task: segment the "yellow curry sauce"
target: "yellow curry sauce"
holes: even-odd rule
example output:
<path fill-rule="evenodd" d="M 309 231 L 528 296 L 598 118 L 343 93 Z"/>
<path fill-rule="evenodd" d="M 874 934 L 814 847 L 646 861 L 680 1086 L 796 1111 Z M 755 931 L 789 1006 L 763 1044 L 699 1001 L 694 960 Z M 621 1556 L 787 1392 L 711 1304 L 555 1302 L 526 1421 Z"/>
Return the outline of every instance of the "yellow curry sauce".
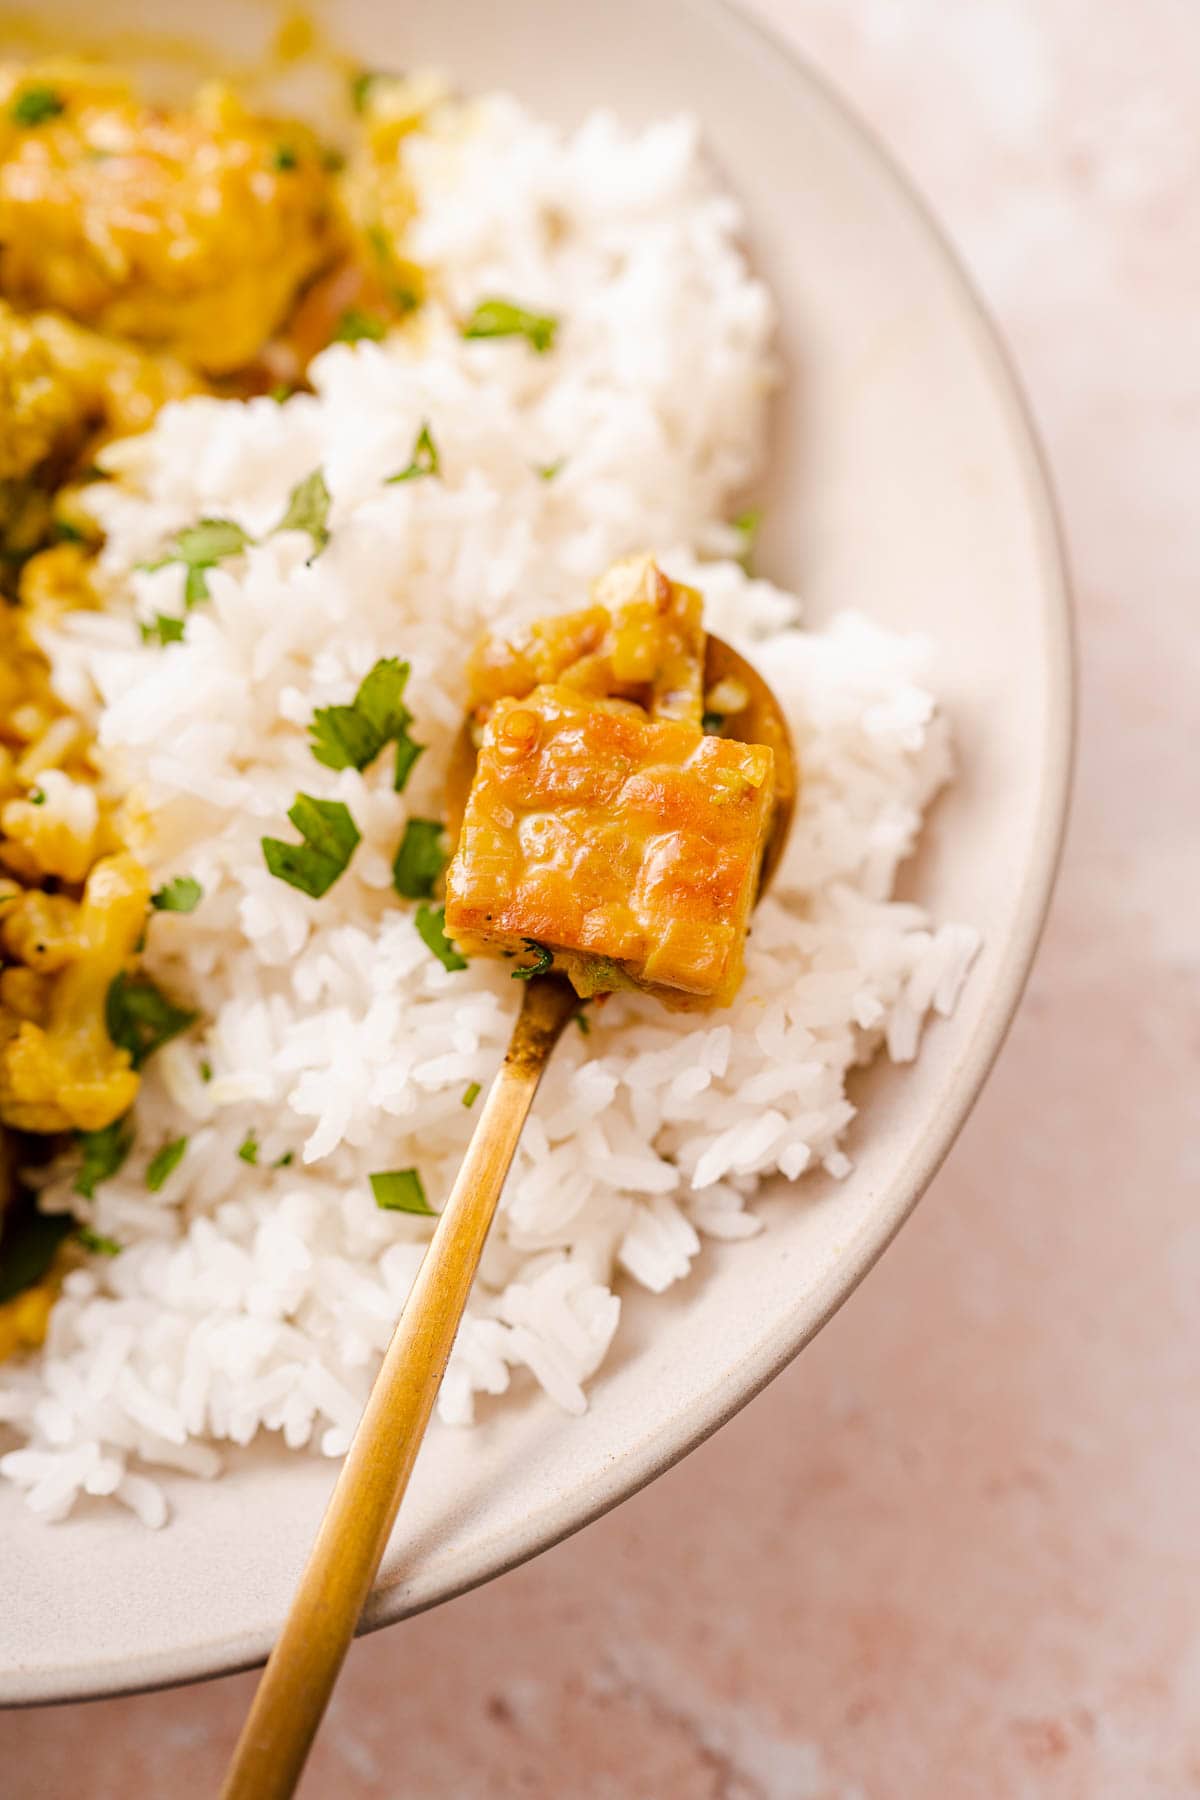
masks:
<path fill-rule="evenodd" d="M 305 124 L 253 115 L 228 85 L 207 84 L 188 105 L 169 109 L 148 104 L 118 72 L 66 60 L 0 68 L 0 1130 L 47 1137 L 118 1129 L 140 1085 L 134 1054 L 111 1038 L 106 1006 L 113 981 L 134 971 L 149 915 L 149 878 L 126 847 L 120 808 L 102 789 L 85 731 L 58 701 L 30 626 L 56 611 L 94 604 L 87 573 L 96 535 L 82 502 L 102 443 L 146 428 L 167 401 L 207 390 L 236 395 L 303 380 L 308 359 L 338 334 L 344 308 L 370 309 L 368 335 L 380 335 L 420 302 L 424 278 L 402 253 L 414 201 L 394 150 L 443 99 L 437 84 L 363 77 L 354 88 L 359 123 L 349 155 L 329 148 Z M 0 1266 L 0 1356 L 41 1341 L 56 1285 L 53 1273 L 5 1301 Z M 0 1154 L 0 1241 L 16 1200 L 15 1158 Z"/>

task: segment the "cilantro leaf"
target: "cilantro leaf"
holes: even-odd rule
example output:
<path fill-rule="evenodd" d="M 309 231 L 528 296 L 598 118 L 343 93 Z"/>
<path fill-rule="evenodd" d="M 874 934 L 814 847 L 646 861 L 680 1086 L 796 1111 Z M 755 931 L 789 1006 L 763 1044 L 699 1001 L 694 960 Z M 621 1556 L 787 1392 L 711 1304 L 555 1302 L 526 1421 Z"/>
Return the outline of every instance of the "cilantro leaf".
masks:
<path fill-rule="evenodd" d="M 372 1173 L 369 1178 L 376 1203 L 381 1209 L 399 1211 L 420 1216 L 437 1216 L 427 1201 L 419 1174 L 414 1167 L 403 1170 Z"/>
<path fill-rule="evenodd" d="M 424 421 L 415 440 L 410 462 L 407 467 L 385 479 L 385 485 L 392 485 L 429 476 L 437 476 L 440 472 L 440 455 L 430 432 L 429 423 Z"/>
<path fill-rule="evenodd" d="M 295 1154 L 294 1150 L 289 1150 L 279 1156 L 272 1165 L 273 1169 L 280 1169 L 289 1167 L 294 1162 Z"/>
<path fill-rule="evenodd" d="M 237 1152 L 238 1157 L 252 1167 L 257 1165 L 260 1147 L 255 1130 L 251 1129 L 247 1134 Z"/>
<path fill-rule="evenodd" d="M 443 847 L 444 827 L 439 820 L 413 818 L 406 823 L 405 832 L 393 863 L 393 884 L 396 892 L 403 897 L 411 899 L 429 898 L 433 893 L 435 884 L 447 860 Z"/>
<path fill-rule="evenodd" d="M 61 115 L 66 109 L 66 102 L 55 89 L 45 84 L 33 84 L 24 88 L 13 101 L 9 110 L 9 116 L 16 125 L 23 127 L 35 127 Z"/>
<path fill-rule="evenodd" d="M 466 960 L 446 937 L 444 927 L 444 906 L 434 909 L 423 903 L 416 909 L 415 926 L 424 943 L 448 971 L 453 972 L 466 969 L 468 965 Z"/>
<path fill-rule="evenodd" d="M 128 1156 L 133 1144 L 133 1132 L 127 1115 L 98 1130 L 75 1132 L 75 1140 L 82 1152 L 82 1162 L 73 1185 L 73 1191 L 91 1200 L 94 1196 L 96 1186 L 118 1172 Z"/>
<path fill-rule="evenodd" d="M 376 315 L 355 307 L 344 309 L 337 322 L 332 335 L 331 342 L 355 343 L 363 340 L 380 341 L 386 336 L 386 323 Z"/>
<path fill-rule="evenodd" d="M 188 914 L 194 911 L 203 895 L 202 885 L 191 876 L 179 876 L 167 882 L 151 896 L 151 907 L 158 911 Z"/>
<path fill-rule="evenodd" d="M 550 970 L 553 964 L 553 952 L 546 946 L 530 938 L 523 938 L 527 950 L 538 959 L 532 964 L 511 972 L 513 979 L 529 980 Z"/>
<path fill-rule="evenodd" d="M 583 1036 L 589 1036 L 591 1031 L 591 1023 L 585 1011 L 581 1010 L 574 1015 L 574 1020 Z"/>
<path fill-rule="evenodd" d="M 462 329 L 462 336 L 467 339 L 479 339 L 524 336 L 538 355 L 552 349 L 559 321 L 556 316 L 536 314 L 512 302 L 497 297 L 480 302 Z"/>
<path fill-rule="evenodd" d="M 75 1233 L 75 1238 L 80 1247 L 90 1254 L 112 1257 L 120 1254 L 123 1248 L 119 1241 L 107 1235 L 98 1233 L 87 1226 L 80 1226 Z"/>
<path fill-rule="evenodd" d="M 290 172 L 296 169 L 298 165 L 298 157 L 296 149 L 292 145 L 285 143 L 280 143 L 274 149 L 271 160 L 271 167 L 278 172 Z"/>
<path fill-rule="evenodd" d="M 59 1246 L 73 1229 L 75 1221 L 69 1214 L 43 1214 L 30 1204 L 6 1211 L 3 1234 L 0 1244 L 0 1306 L 39 1282 L 50 1270 Z"/>
<path fill-rule="evenodd" d="M 293 845 L 272 837 L 264 837 L 261 842 L 266 864 L 271 873 L 314 898 L 320 898 L 344 872 L 360 839 L 360 834 L 347 808 L 342 802 L 318 799 L 299 793 L 287 816 L 303 838 L 302 845 Z"/>
<path fill-rule="evenodd" d="M 481 1091 L 481 1083 L 474 1081 L 468 1085 L 462 1096 L 461 1103 L 464 1108 L 472 1108 Z"/>
<path fill-rule="evenodd" d="M 394 789 L 402 792 L 409 774 L 424 748 L 408 735 L 411 714 L 402 699 L 409 672 L 409 665 L 394 658 L 379 659 L 363 680 L 351 704 L 316 709 L 310 729 L 312 754 L 321 764 L 336 769 L 351 767 L 364 770 L 390 740 L 398 745 Z"/>
<path fill-rule="evenodd" d="M 187 610 L 209 597 L 207 571 L 226 558 L 240 553 L 255 541 L 235 521 L 219 518 L 203 518 L 195 525 L 181 529 L 158 558 L 136 565 L 141 569 L 152 572 L 179 561 L 185 565 L 184 603 Z M 158 616 L 161 641 L 170 641 L 162 633 L 163 614 Z M 171 621 L 179 624 L 178 637 L 183 633 L 182 622 Z"/>
<path fill-rule="evenodd" d="M 166 997 L 147 976 L 116 975 L 107 990 L 105 1018 L 109 1037 L 115 1045 L 129 1051 L 134 1069 L 139 1069 L 153 1052 L 192 1025 L 199 1016 L 196 1011 L 178 1007 Z"/>
<path fill-rule="evenodd" d="M 169 643 L 183 640 L 185 633 L 185 620 L 158 612 L 153 623 L 139 622 L 139 628 L 143 644 L 156 640 L 164 647 Z"/>
<path fill-rule="evenodd" d="M 559 474 L 565 465 L 566 457 L 560 457 L 554 461 L 541 465 L 535 465 L 535 472 L 542 481 L 550 482 Z"/>
<path fill-rule="evenodd" d="M 183 1136 L 164 1145 L 151 1160 L 146 1170 L 145 1183 L 148 1190 L 152 1192 L 160 1191 L 167 1179 L 183 1158 L 188 1145 L 188 1138 Z"/>
<path fill-rule="evenodd" d="M 273 531 L 297 530 L 308 533 L 314 546 L 310 561 L 314 560 L 329 543 L 330 533 L 327 522 L 331 499 L 322 469 L 318 467 L 294 486 L 289 495 L 288 503 L 283 515 Z"/>

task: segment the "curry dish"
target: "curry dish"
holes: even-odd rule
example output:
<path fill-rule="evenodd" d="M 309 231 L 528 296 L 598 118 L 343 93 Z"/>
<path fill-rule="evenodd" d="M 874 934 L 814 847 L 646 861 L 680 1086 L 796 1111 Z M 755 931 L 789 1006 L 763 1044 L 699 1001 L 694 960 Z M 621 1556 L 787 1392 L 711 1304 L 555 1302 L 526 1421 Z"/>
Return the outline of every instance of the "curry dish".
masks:
<path fill-rule="evenodd" d="M 62 1220 L 26 1280 L 13 1273 L 22 1228 L 46 1226 L 17 1194 L 14 1167 L 73 1139 L 103 1167 L 126 1137 L 145 1057 L 196 1017 L 138 972 L 152 907 L 151 883 L 135 852 L 147 828 L 131 800 L 101 780 L 86 729 L 57 696 L 32 631 L 40 623 L 96 604 L 88 575 L 100 539 L 85 502 L 106 442 L 145 430 L 167 402 L 205 393 L 233 399 L 303 388 L 309 359 L 333 339 L 380 338 L 419 312 L 429 278 L 405 253 L 415 203 L 396 146 L 435 117 L 444 95 L 436 82 L 370 77 L 356 83 L 354 131 L 336 148 L 299 121 L 255 116 L 230 87 L 212 84 L 173 110 L 149 104 L 116 72 L 67 62 L 0 70 L 0 802 L 0 1128 L 19 1136 L 0 1173 L 0 1356 L 41 1339 L 58 1273 L 81 1251 Z M 584 998 L 639 987 L 678 1008 L 728 1003 L 742 979 L 743 945 L 774 801 L 772 751 L 721 735 L 723 715 L 706 714 L 702 597 L 641 557 L 610 571 L 583 610 L 545 620 L 517 639 L 485 638 L 467 671 L 477 764 L 445 890 L 444 939 L 462 951 L 514 958 L 523 973 L 563 970 Z M 186 606 L 205 594 L 205 570 L 250 540 L 200 521 L 207 548 L 187 562 Z M 285 843 L 263 841 L 271 871 L 315 896 L 325 891 Z M 484 306 L 474 336 L 501 335 L 510 327 Z M 551 342 L 554 322 L 534 320 L 526 333 L 538 351 Z M 160 641 L 183 634 L 183 621 L 158 618 Z"/>

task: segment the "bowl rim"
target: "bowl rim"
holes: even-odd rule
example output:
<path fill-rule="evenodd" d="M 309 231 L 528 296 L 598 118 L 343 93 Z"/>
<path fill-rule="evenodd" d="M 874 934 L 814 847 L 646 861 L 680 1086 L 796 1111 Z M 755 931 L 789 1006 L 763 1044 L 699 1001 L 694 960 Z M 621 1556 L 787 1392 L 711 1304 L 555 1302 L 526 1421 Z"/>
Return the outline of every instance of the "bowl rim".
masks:
<path fill-rule="evenodd" d="M 869 1273 L 921 1198 L 955 1142 L 1007 1037 L 1028 978 L 1047 915 L 1065 838 L 1074 775 L 1078 677 L 1075 621 L 1065 538 L 1044 447 L 1014 360 L 983 298 L 918 186 L 870 124 L 804 54 L 734 0 L 676 0 L 695 14 L 719 19 L 759 65 L 783 63 L 819 107 L 857 140 L 922 230 L 958 298 L 982 370 L 1004 415 L 1019 469 L 1047 599 L 1042 614 L 1045 663 L 1055 704 L 1049 725 L 1031 851 L 1016 906 L 1014 926 L 999 953 L 984 1023 L 969 1046 L 951 1094 L 935 1116 L 919 1150 L 897 1171 L 886 1203 L 836 1273 L 827 1276 L 802 1326 L 782 1322 L 753 1355 L 727 1369 L 699 1404 L 682 1432 L 652 1432 L 630 1443 L 585 1495 L 574 1489 L 540 1511 L 535 1535 L 515 1529 L 480 1541 L 449 1575 L 415 1596 L 403 1581 L 374 1590 L 359 1626 L 360 1636 L 439 1605 L 523 1564 L 600 1518 L 686 1457 L 755 1397 L 798 1355 Z M 37 1676 L 37 1692 L 21 1692 L 20 1678 L 0 1700 L 0 1709 L 116 1697 L 222 1676 L 262 1666 L 276 1633 L 259 1631 L 134 1658 L 116 1683 L 109 1665 Z"/>

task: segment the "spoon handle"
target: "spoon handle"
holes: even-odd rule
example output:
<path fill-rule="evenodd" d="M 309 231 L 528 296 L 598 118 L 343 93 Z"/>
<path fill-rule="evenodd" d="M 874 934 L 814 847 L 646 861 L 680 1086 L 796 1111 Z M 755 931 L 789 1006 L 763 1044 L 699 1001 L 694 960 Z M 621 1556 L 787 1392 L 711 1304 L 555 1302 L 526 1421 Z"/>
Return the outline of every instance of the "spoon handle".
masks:
<path fill-rule="evenodd" d="M 221 1792 L 223 1800 L 282 1800 L 293 1794 L 382 1557 L 426 1429 L 509 1166 L 546 1063 L 568 1019 L 578 1010 L 579 1000 L 564 979 L 552 976 L 529 981 L 503 1066 L 494 1081 L 453 1188 L 410 1293 L 335 1486 L 283 1629 L 264 1671 Z"/>

